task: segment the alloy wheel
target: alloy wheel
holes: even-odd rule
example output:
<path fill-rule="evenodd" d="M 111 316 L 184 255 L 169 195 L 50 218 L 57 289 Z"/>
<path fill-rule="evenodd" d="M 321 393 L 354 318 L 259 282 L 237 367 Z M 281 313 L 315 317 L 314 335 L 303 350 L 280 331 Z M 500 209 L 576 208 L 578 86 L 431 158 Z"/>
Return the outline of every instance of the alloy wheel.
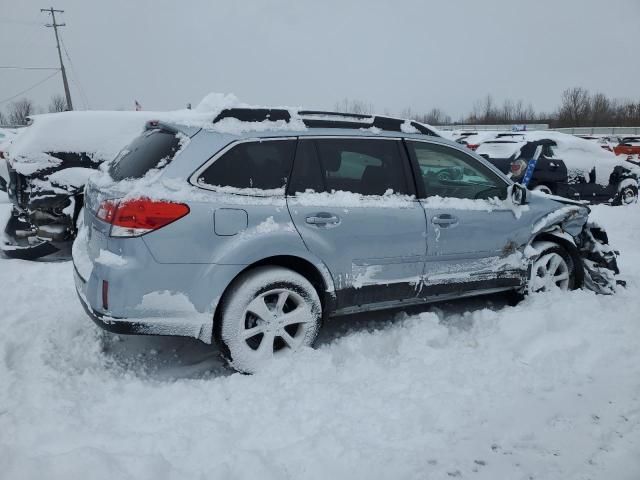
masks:
<path fill-rule="evenodd" d="M 277 288 L 261 293 L 249 303 L 242 316 L 240 333 L 243 349 L 254 356 L 264 358 L 284 353 L 288 350 L 296 350 L 304 344 L 308 328 L 314 328 L 312 321 L 313 317 L 309 307 L 301 295 L 291 289 L 283 288 Z"/>
<path fill-rule="evenodd" d="M 532 267 L 532 272 L 531 291 L 536 292 L 547 291 L 553 288 L 559 288 L 562 290 L 568 290 L 570 279 L 570 269 L 568 264 L 564 257 L 558 253 L 554 252 L 550 252 L 543 255 L 535 261 Z"/>

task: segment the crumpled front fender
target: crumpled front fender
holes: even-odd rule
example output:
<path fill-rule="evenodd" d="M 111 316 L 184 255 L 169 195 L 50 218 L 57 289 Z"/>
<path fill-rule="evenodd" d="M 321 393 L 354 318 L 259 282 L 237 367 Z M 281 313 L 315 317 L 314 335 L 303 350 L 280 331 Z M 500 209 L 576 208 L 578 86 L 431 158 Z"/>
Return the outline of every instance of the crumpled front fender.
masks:
<path fill-rule="evenodd" d="M 589 209 L 582 205 L 574 203 L 567 203 L 567 205 L 554 211 L 542 218 L 532 228 L 532 241 L 541 236 L 550 236 L 557 237 L 559 241 L 567 246 L 575 247 L 574 253 L 582 262 L 583 271 L 582 286 L 601 294 L 615 294 L 616 284 L 624 284 L 616 280 L 619 270 L 617 264 L 617 256 L 620 254 L 609 245 L 608 237 L 604 229 L 593 222 L 589 222 Z"/>
<path fill-rule="evenodd" d="M 615 276 L 620 273 L 617 263 L 617 259 L 619 252 L 613 249 L 608 242 L 608 237 L 604 229 L 594 223 L 587 223 L 580 234 L 577 240 L 578 247 L 583 261 L 585 275 L 584 282 L 585 287 L 598 293 L 605 294 L 611 294 L 615 293 L 617 282 Z"/>

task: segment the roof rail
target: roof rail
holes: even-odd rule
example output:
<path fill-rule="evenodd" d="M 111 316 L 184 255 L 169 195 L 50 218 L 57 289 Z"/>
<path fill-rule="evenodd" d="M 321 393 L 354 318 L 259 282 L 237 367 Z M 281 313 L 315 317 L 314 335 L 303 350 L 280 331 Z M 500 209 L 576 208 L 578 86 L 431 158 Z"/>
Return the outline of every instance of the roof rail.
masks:
<path fill-rule="evenodd" d="M 348 129 L 377 128 L 384 131 L 403 132 L 402 125 L 408 124 L 422 134 L 434 136 L 439 136 L 435 131 L 423 124 L 410 120 L 384 116 L 377 116 L 364 114 L 309 110 L 301 110 L 294 113 L 308 128 L 337 128 Z M 292 115 L 290 111 L 285 109 L 253 108 L 229 108 L 221 111 L 212 122 L 216 123 L 226 118 L 233 118 L 245 122 L 280 121 L 290 122 Z"/>

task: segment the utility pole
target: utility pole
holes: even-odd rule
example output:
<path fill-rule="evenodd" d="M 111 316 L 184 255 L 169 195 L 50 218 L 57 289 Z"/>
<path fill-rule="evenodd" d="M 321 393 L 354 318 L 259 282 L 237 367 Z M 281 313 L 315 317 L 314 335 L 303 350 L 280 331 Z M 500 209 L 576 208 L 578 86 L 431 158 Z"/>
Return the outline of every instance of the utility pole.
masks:
<path fill-rule="evenodd" d="M 65 23 L 57 24 L 55 17 L 55 13 L 64 13 L 64 10 L 57 10 L 52 7 L 48 9 L 41 9 L 41 12 L 47 12 L 51 15 L 52 19 L 52 23 L 44 25 L 47 27 L 53 27 L 55 35 L 59 57 L 61 74 L 62 74 L 63 83 L 66 99 L 67 106 L 67 110 L 73 110 L 72 102 L 65 68 L 63 62 L 61 52 L 59 37 L 57 28 L 65 26 L 67 25 Z"/>

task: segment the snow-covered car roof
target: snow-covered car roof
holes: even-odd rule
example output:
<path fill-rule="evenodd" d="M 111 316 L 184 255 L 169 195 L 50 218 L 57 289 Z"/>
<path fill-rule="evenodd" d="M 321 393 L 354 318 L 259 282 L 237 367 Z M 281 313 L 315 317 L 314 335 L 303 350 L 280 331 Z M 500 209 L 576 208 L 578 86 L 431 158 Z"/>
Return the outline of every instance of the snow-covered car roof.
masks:
<path fill-rule="evenodd" d="M 492 130 L 494 131 L 484 131 L 458 139 L 458 140 L 462 141 L 466 144 L 470 144 L 475 145 L 483 143 L 483 142 L 491 139 L 495 139 L 498 134 L 503 132 Z"/>
<path fill-rule="evenodd" d="M 491 158 L 510 158 L 513 156 L 517 156 L 521 149 L 527 142 L 521 140 L 506 138 L 500 138 L 498 139 L 491 139 L 481 143 L 476 150 L 476 153 L 480 155 L 485 155 Z"/>

